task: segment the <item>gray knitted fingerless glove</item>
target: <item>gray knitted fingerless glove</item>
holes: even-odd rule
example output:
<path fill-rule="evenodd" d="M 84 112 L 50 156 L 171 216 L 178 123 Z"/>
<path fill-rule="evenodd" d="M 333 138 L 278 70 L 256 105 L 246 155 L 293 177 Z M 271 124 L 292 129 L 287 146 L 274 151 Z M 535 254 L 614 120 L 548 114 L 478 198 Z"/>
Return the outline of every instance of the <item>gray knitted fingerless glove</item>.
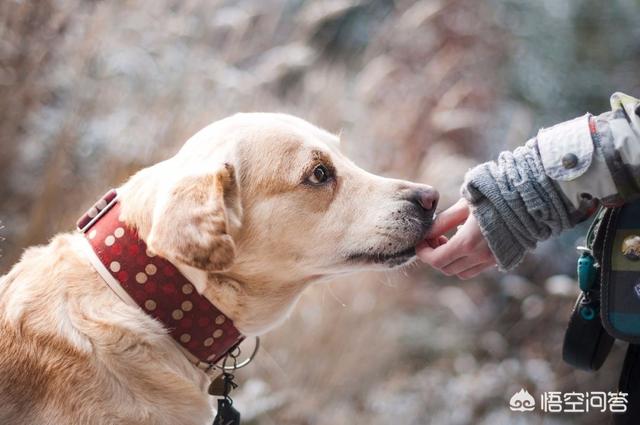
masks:
<path fill-rule="evenodd" d="M 561 193 L 553 181 L 546 175 L 541 161 L 536 139 L 532 139 L 512 152 L 506 151 L 501 153 L 496 161 L 481 164 L 467 172 L 461 194 L 471 203 L 473 213 L 490 248 L 497 260 L 498 266 L 503 270 L 512 269 L 520 263 L 528 250 L 535 248 L 536 244 L 571 227 L 577 223 L 572 219 L 575 209 Z"/>

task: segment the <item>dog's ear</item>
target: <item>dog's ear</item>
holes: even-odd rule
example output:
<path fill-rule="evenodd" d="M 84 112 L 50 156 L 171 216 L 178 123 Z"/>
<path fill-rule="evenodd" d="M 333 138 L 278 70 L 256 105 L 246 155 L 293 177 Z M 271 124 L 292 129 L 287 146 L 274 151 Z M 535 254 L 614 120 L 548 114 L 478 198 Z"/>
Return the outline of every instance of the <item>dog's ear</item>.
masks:
<path fill-rule="evenodd" d="M 151 228 L 147 240 L 147 245 L 151 251 L 166 258 L 176 260 L 189 266 L 208 271 L 220 271 L 228 269 L 232 264 L 235 257 L 235 244 L 229 233 L 230 220 L 239 221 L 240 210 L 238 188 L 233 167 L 229 164 L 224 164 L 217 172 L 185 177 L 178 180 L 169 191 L 167 195 L 158 200 L 154 210 Z"/>

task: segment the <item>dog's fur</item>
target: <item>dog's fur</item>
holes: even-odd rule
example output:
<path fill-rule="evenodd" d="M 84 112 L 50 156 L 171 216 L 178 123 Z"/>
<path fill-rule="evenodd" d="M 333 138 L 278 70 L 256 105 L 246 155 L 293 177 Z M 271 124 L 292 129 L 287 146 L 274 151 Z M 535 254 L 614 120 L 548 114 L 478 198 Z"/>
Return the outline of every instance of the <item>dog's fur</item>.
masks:
<path fill-rule="evenodd" d="M 262 334 L 283 321 L 305 287 L 330 276 L 367 268 L 386 269 L 408 262 L 413 256 L 413 248 L 430 225 L 432 212 L 420 207 L 415 194 L 434 193 L 429 187 L 373 175 L 361 170 L 339 152 L 339 138 L 300 119 L 280 114 L 239 114 L 210 125 L 192 137 L 174 157 L 138 172 L 118 190 L 125 222 L 136 228 L 151 250 L 173 262 L 209 300 L 233 320 L 238 329 L 247 336 Z M 55 236 L 48 245 L 28 249 L 11 271 L 0 279 L 0 424 L 205 424 L 212 420 L 211 398 L 205 393 L 209 377 L 190 363 L 161 325 L 135 306 L 127 305 L 112 292 L 87 260 L 82 234 L 70 233 Z M 317 164 L 323 164 L 332 176 L 320 185 L 312 175 Z"/>

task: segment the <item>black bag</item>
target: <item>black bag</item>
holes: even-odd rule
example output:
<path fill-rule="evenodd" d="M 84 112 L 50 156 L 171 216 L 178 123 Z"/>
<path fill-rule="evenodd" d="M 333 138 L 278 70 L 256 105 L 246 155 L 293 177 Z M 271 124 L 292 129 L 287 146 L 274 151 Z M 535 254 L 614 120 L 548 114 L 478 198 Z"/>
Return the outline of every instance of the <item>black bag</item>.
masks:
<path fill-rule="evenodd" d="M 601 265 L 602 297 L 602 323 L 609 334 L 618 339 L 631 343 L 640 344 L 640 202 L 633 202 L 618 208 L 611 209 L 610 216 L 605 230 Z"/>
<path fill-rule="evenodd" d="M 583 251 L 578 263 L 578 278 L 581 290 L 570 317 L 564 339 L 562 355 L 565 362 L 581 370 L 594 371 L 600 368 L 608 355 L 615 339 L 605 330 L 600 317 L 601 291 L 601 279 L 600 264 L 595 260 L 601 256 L 605 232 L 612 210 L 602 208 L 597 214 L 587 234 L 585 247 L 578 247 Z"/>
<path fill-rule="evenodd" d="M 578 264 L 579 283 L 582 291 L 570 318 L 563 346 L 563 358 L 567 363 L 584 370 L 597 370 L 605 362 L 615 338 L 629 343 L 619 382 L 619 391 L 628 394 L 627 412 L 620 414 L 614 414 L 615 425 L 636 425 L 640 423 L 640 344 L 640 322 L 640 200 L 617 208 L 600 209 L 587 235 L 587 244 Z"/>

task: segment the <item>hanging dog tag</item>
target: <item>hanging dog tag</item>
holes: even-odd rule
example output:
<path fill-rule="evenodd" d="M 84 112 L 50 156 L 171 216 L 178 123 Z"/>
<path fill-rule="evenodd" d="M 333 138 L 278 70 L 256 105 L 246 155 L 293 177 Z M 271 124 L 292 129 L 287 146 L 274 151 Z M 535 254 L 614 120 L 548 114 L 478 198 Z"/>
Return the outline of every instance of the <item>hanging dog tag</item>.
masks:
<path fill-rule="evenodd" d="M 225 376 L 223 373 L 213 380 L 209 386 L 208 391 L 209 395 L 220 397 L 225 396 L 226 386 L 227 386 Z"/>
<path fill-rule="evenodd" d="M 240 425 L 240 413 L 232 406 L 232 402 L 228 398 L 218 399 L 218 409 L 217 414 L 213 422 L 213 425 Z"/>
<path fill-rule="evenodd" d="M 224 372 L 212 381 L 208 389 L 208 393 L 213 396 L 222 397 L 229 397 L 230 392 L 238 386 L 234 381 L 234 375 L 226 372 Z"/>

